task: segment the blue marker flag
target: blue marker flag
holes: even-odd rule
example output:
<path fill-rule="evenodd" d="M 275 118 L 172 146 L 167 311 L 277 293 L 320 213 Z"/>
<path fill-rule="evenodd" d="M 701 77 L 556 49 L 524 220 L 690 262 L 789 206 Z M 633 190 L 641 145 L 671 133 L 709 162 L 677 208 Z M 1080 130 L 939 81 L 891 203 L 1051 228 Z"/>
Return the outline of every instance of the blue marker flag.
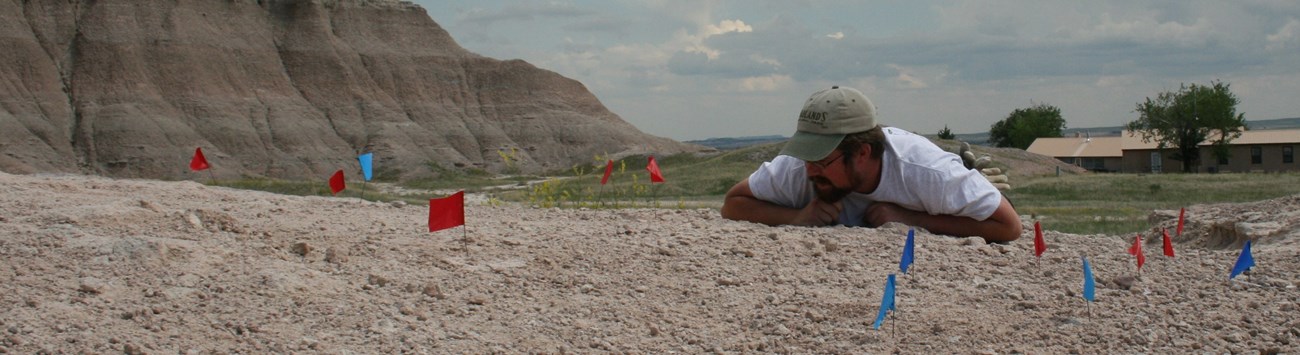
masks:
<path fill-rule="evenodd" d="M 895 311 L 895 294 L 895 274 L 889 274 L 882 299 L 881 306 L 872 328 L 878 330 L 882 324 L 888 311 Z"/>
<path fill-rule="evenodd" d="M 1253 256 L 1251 254 L 1251 241 L 1247 240 L 1240 255 L 1233 268 L 1230 275 L 1230 279 L 1244 272 L 1254 266 Z"/>
<path fill-rule="evenodd" d="M 1093 302 L 1095 299 L 1095 282 L 1090 265 L 1086 257 L 1082 257 L 1084 278 L 1083 297 L 1089 302 Z"/>
<path fill-rule="evenodd" d="M 902 273 L 906 274 L 914 259 L 914 229 L 909 229 L 908 234 L 901 258 L 900 263 L 900 269 Z"/>
<path fill-rule="evenodd" d="M 365 181 L 370 181 L 372 178 L 372 161 L 373 153 L 366 153 L 358 156 L 358 160 L 360 164 L 362 170 L 363 176 Z"/>

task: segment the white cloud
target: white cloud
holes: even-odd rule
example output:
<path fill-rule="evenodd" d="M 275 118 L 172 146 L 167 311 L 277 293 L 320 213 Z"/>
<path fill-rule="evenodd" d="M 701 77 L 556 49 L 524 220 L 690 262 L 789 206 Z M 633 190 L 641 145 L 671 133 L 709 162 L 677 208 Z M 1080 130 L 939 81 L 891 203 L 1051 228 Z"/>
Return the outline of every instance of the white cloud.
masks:
<path fill-rule="evenodd" d="M 1286 24 L 1273 33 L 1266 36 L 1266 49 L 1272 51 L 1284 49 L 1288 47 L 1296 45 L 1300 36 L 1300 22 L 1292 17 Z"/>
<path fill-rule="evenodd" d="M 704 44 L 705 40 L 710 37 L 734 32 L 739 33 L 753 32 L 752 26 L 747 25 L 741 20 L 724 20 L 717 24 L 707 24 L 700 29 L 699 33 L 692 35 L 683 31 L 679 32 L 679 38 L 689 43 L 682 49 L 688 52 L 695 52 L 707 54 L 709 60 L 715 60 L 721 55 L 721 51 L 709 47 Z"/>
<path fill-rule="evenodd" d="M 704 25 L 712 22 L 714 17 L 713 15 L 722 5 L 722 1 L 714 0 L 647 0 L 640 3 L 645 7 L 642 11 L 651 11 L 645 15 L 656 17 L 668 17 L 680 19 L 690 22 L 697 25 Z"/>
<path fill-rule="evenodd" d="M 510 4 L 497 9 L 470 8 L 459 16 L 462 22 L 475 23 L 481 26 L 491 26 L 496 23 L 506 22 L 534 21 L 539 19 L 556 18 L 571 18 L 591 15 L 595 12 L 581 8 L 569 3 L 551 2 L 547 3 L 532 3 Z"/>
<path fill-rule="evenodd" d="M 781 67 L 782 63 L 779 60 L 761 55 L 757 53 L 753 53 L 748 57 L 752 60 L 756 62 L 765 64 L 770 65 L 774 67 Z"/>
<path fill-rule="evenodd" d="M 1101 39 L 1115 38 L 1126 39 L 1134 39 L 1142 42 L 1157 43 L 1173 43 L 1185 46 L 1200 46 L 1217 36 L 1212 32 L 1208 22 L 1203 18 L 1198 18 L 1195 22 L 1188 24 L 1172 21 L 1160 22 L 1150 18 L 1132 19 L 1114 19 L 1107 13 L 1102 18 L 1102 22 L 1094 26 L 1090 34 Z"/>
<path fill-rule="evenodd" d="M 702 31 L 701 36 L 705 38 L 715 35 L 733 32 L 745 33 L 746 32 L 752 32 L 753 28 L 745 23 L 741 20 L 722 20 L 718 25 L 708 24 Z"/>
<path fill-rule="evenodd" d="M 1241 25 L 1243 18 L 1256 18 L 1243 5 L 1217 2 L 1184 2 L 1162 3 L 1120 1 L 1054 2 L 995 1 L 963 2 L 936 7 L 936 12 L 941 22 L 939 33 L 946 37 L 1001 38 L 1067 45 L 1103 41 L 1118 41 L 1183 46 L 1202 46 L 1217 40 L 1242 39 L 1242 32 L 1251 31 L 1250 27 Z"/>
<path fill-rule="evenodd" d="M 911 74 L 904 72 L 900 72 L 896 79 L 901 86 L 912 89 L 920 89 L 928 87 L 926 83 L 920 79 L 911 75 Z"/>
<path fill-rule="evenodd" d="M 912 89 L 921 89 L 930 86 L 923 80 L 915 76 L 910 69 L 894 64 L 890 64 L 889 67 L 897 71 L 898 75 L 895 77 L 895 81 L 902 87 Z"/>
<path fill-rule="evenodd" d="M 879 9 L 880 3 L 852 2 L 807 6 L 806 1 L 647 0 L 634 2 L 604 2 L 600 6 L 500 5 L 496 0 L 450 5 L 433 0 L 416 0 L 443 9 L 429 14 L 451 17 L 442 23 L 466 48 L 497 58 L 520 58 L 583 82 L 614 111 L 647 132 L 678 138 L 787 133 L 791 120 L 776 111 L 792 110 L 811 92 L 834 85 L 855 86 L 875 102 L 884 122 L 931 134 L 946 125 L 958 132 L 986 131 L 989 125 L 1031 102 L 1047 102 L 1062 108 L 1071 128 L 1118 125 L 1132 119 L 1135 102 L 1183 83 L 1203 83 L 1216 78 L 1232 84 L 1249 119 L 1300 116 L 1290 104 L 1299 84 L 1300 66 L 1288 59 L 1300 50 L 1300 2 L 1293 0 L 1247 0 L 1232 2 L 1209 0 L 1142 2 L 1103 0 L 1079 2 L 1026 2 L 1022 0 L 943 1 L 905 4 L 883 21 L 862 21 L 863 8 Z M 713 126 L 696 126 L 691 119 L 707 112 L 718 118 Z M 459 10 L 473 5 L 498 11 Z"/>
<path fill-rule="evenodd" d="M 663 65 L 671 56 L 671 51 L 665 49 L 663 45 L 647 44 L 627 44 L 625 45 L 617 45 L 609 47 L 605 51 L 609 54 L 617 58 L 622 66 L 641 66 L 646 67 Z"/>
<path fill-rule="evenodd" d="M 735 88 L 740 91 L 745 92 L 768 91 L 774 91 L 789 87 L 793 83 L 793 79 L 787 75 L 771 75 L 762 77 L 749 77 L 740 79 L 736 84 Z"/>
<path fill-rule="evenodd" d="M 912 90 L 926 89 L 937 86 L 943 86 L 950 75 L 949 69 L 945 66 L 940 65 L 934 66 L 908 66 L 896 64 L 887 64 L 886 67 L 894 72 L 893 76 L 882 75 L 883 82 L 881 83 L 891 85 L 891 90 L 905 89 Z"/>

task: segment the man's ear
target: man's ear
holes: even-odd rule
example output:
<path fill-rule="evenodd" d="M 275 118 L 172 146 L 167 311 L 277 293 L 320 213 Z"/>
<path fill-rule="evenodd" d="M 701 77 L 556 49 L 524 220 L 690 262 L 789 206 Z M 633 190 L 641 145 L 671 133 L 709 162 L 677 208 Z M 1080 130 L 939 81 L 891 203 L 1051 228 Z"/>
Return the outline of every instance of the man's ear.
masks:
<path fill-rule="evenodd" d="M 869 144 L 860 144 L 856 155 L 860 155 L 864 157 L 871 157 L 873 152 L 872 151 L 872 146 Z"/>

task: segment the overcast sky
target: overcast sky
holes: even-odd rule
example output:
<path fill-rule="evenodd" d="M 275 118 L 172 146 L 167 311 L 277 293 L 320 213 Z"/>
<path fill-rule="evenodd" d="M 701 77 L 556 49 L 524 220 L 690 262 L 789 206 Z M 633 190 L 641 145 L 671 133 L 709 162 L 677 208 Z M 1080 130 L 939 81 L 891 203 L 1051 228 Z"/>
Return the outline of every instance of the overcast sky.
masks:
<path fill-rule="evenodd" d="M 1060 107 L 1069 128 L 1123 125 L 1137 117 L 1133 110 L 1139 101 L 1187 83 L 1208 84 L 1217 79 L 1227 83 L 1242 102 L 1237 109 L 1248 120 L 1300 117 L 1300 0 L 1202 1 L 852 1 L 782 0 L 532 1 L 498 0 L 457 1 L 415 0 L 461 45 L 472 52 L 499 59 L 520 59 L 584 83 L 609 109 L 647 133 L 681 140 L 762 135 L 791 135 L 801 103 L 814 91 L 837 84 L 861 89 L 878 107 L 878 122 L 930 135 L 947 125 L 956 133 L 981 133 L 1016 109 L 1044 103 Z"/>

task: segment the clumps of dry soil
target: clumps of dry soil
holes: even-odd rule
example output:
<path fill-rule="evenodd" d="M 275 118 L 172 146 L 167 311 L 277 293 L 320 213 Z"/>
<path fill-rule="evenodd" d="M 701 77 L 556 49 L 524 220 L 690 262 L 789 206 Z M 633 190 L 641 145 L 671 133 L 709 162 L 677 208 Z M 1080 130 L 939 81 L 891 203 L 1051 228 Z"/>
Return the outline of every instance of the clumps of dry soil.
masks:
<path fill-rule="evenodd" d="M 917 232 L 916 263 L 899 280 L 897 311 L 880 330 L 871 329 L 887 274 L 896 273 L 906 229 L 898 224 L 877 229 L 772 227 L 721 219 L 715 210 L 587 210 L 468 205 L 468 228 L 427 233 L 425 207 L 326 197 L 295 197 L 206 186 L 191 182 L 165 182 L 77 176 L 17 176 L 0 173 L 0 329 L 0 352 L 251 353 L 282 352 L 356 353 L 619 352 L 649 353 L 758 352 L 817 353 L 1079 353 L 1294 352 L 1300 350 L 1300 266 L 1300 250 L 1295 243 L 1295 197 L 1256 204 L 1192 206 L 1176 260 L 1160 256 L 1158 244 L 1148 244 L 1148 263 L 1139 274 L 1126 251 L 1132 236 L 1046 234 L 1050 248 L 1040 260 L 1032 255 L 1032 227 L 1020 241 L 1002 245 Z M 1231 282 L 1226 277 L 1237 256 L 1236 239 L 1212 234 L 1229 219 L 1237 223 L 1277 223 L 1281 226 L 1256 229 L 1255 269 Z M 1097 301 L 1089 306 L 1081 299 L 1080 255 L 1088 256 L 1098 280 Z"/>

